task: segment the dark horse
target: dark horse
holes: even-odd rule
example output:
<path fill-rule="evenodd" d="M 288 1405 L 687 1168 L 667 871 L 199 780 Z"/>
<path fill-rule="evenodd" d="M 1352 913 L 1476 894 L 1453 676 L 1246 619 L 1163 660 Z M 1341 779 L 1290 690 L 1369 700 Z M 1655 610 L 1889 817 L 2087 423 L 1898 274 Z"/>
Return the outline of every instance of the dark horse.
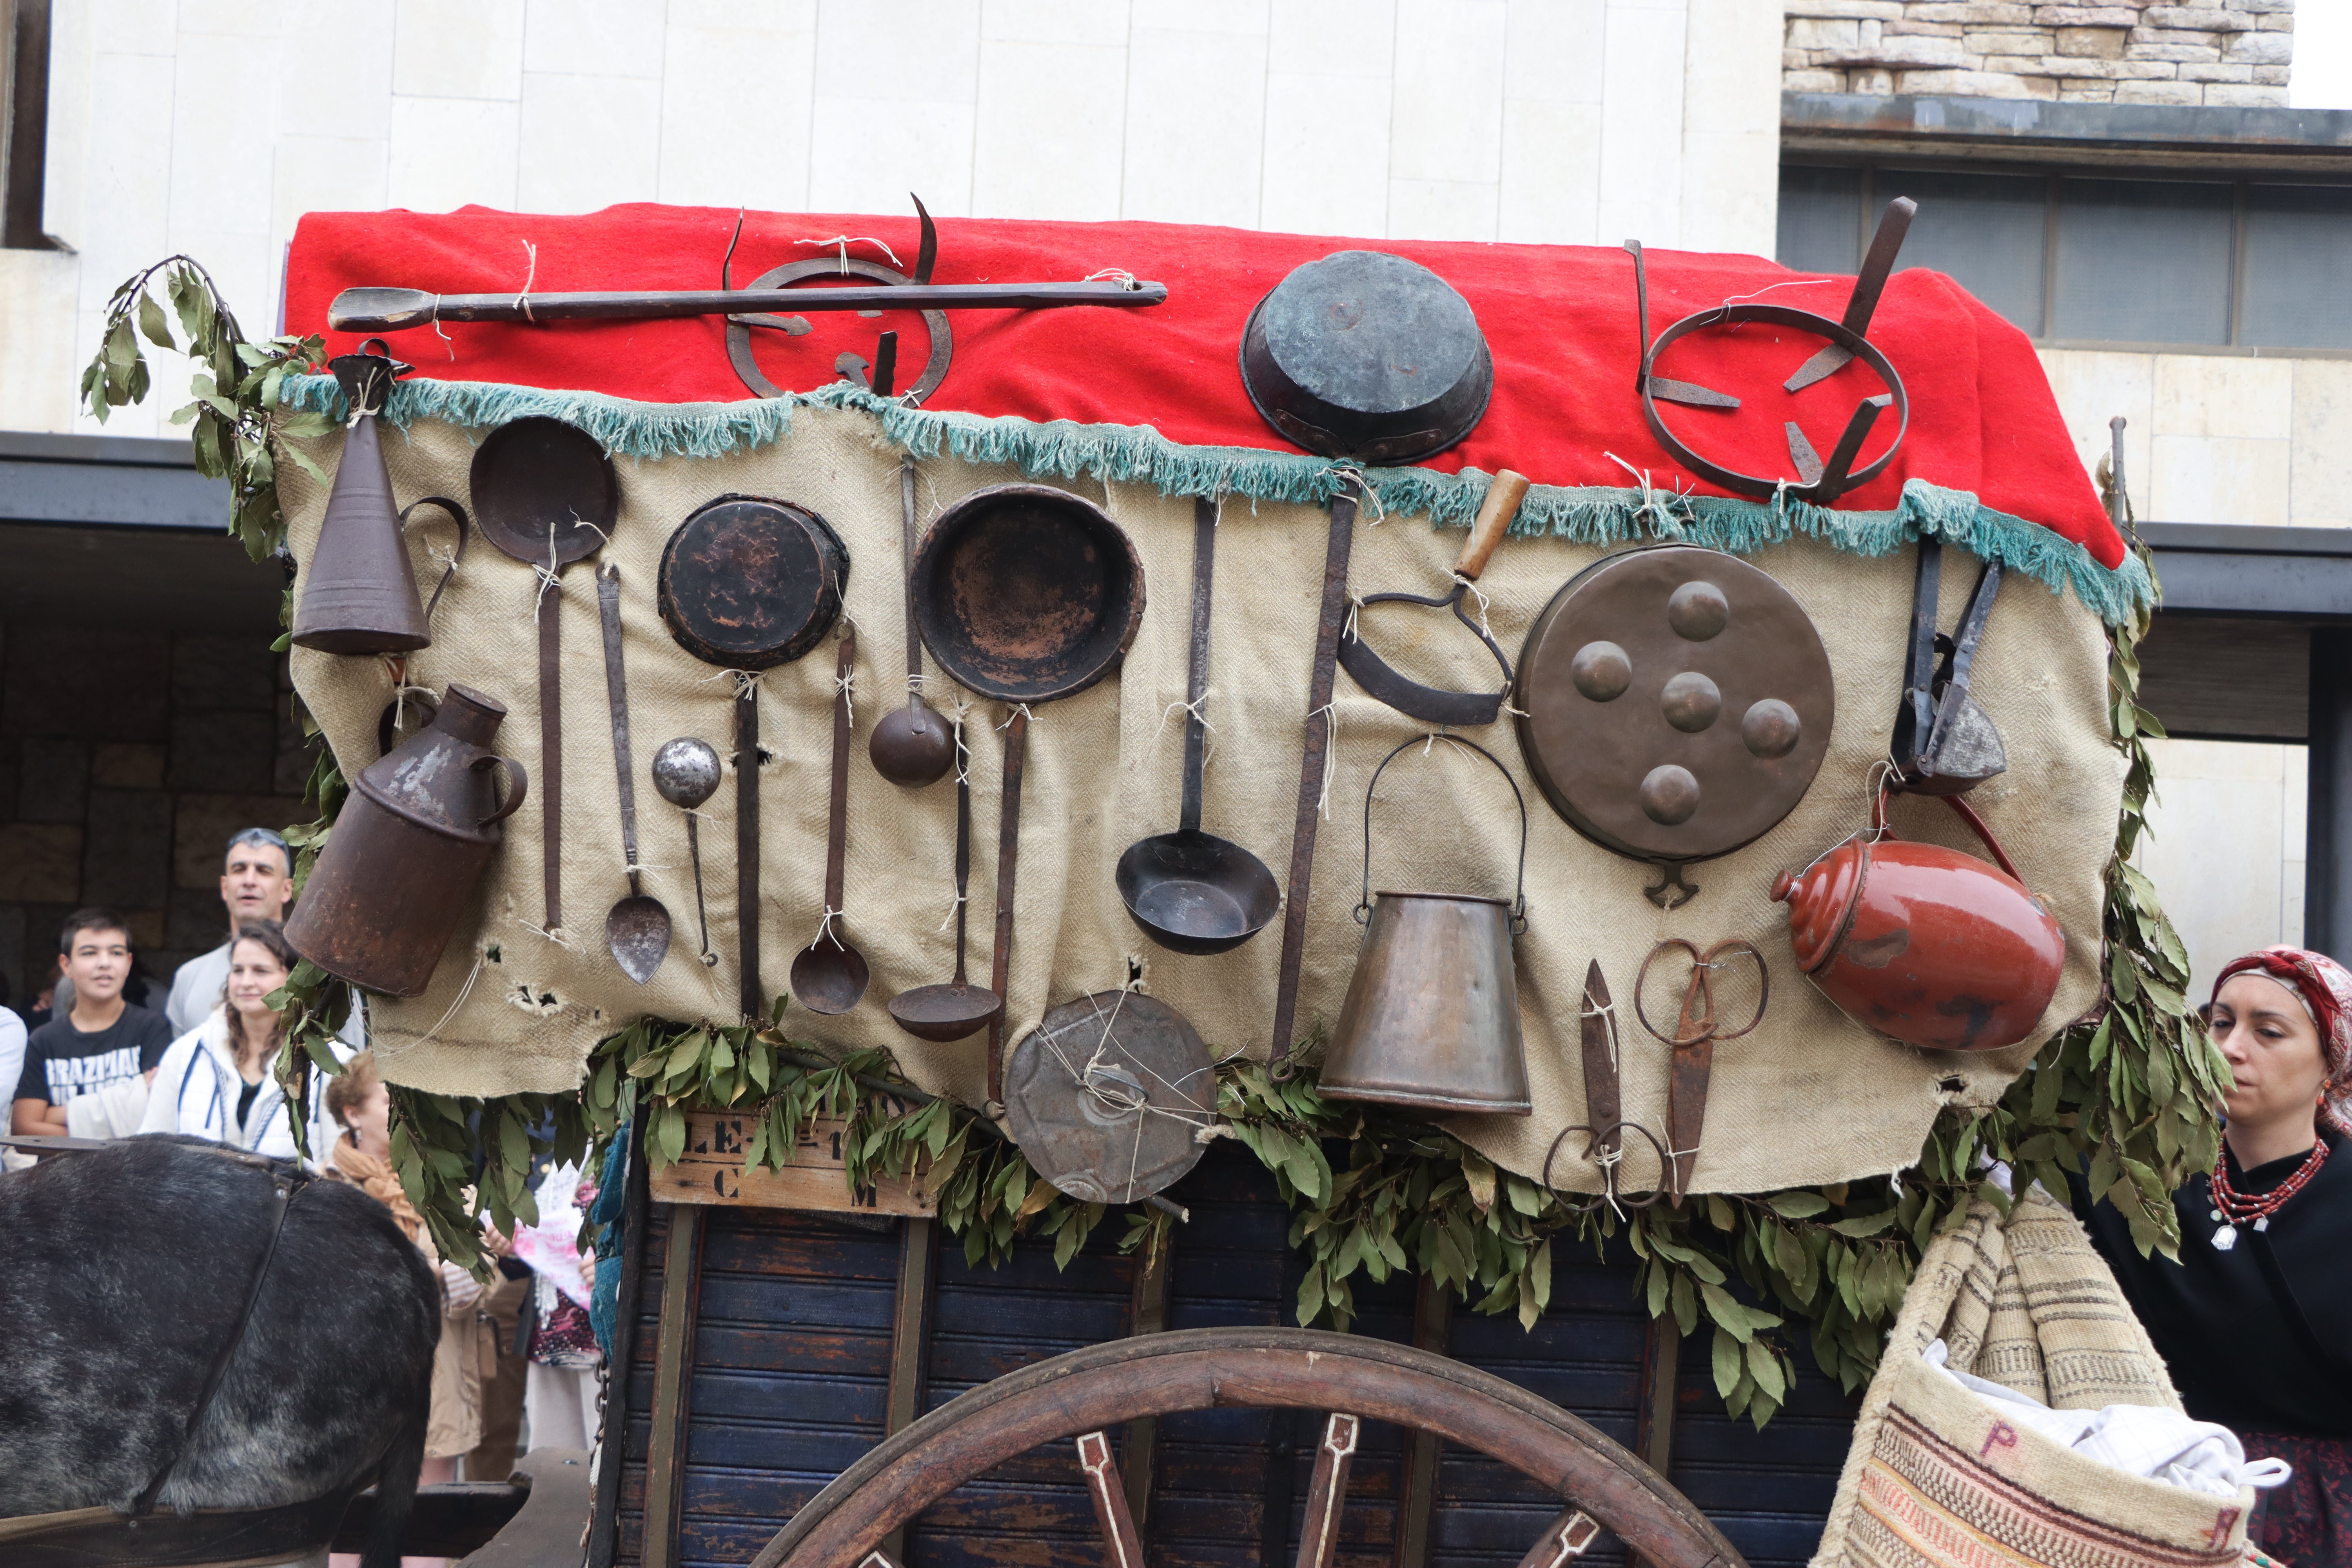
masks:
<path fill-rule="evenodd" d="M 194 1139 L 141 1135 L 0 1176 L 0 1518 L 103 1506 L 128 1512 L 168 1465 L 159 1509 L 271 1509 L 378 1483 L 382 1499 L 364 1559 L 367 1568 L 394 1568 L 423 1458 L 441 1295 L 436 1275 L 381 1204 L 354 1186 L 318 1179 L 297 1188 L 269 1253 L 288 1165 L 235 1154 Z M 193 1433 L 187 1426 L 225 1355 L 217 1388 Z"/>

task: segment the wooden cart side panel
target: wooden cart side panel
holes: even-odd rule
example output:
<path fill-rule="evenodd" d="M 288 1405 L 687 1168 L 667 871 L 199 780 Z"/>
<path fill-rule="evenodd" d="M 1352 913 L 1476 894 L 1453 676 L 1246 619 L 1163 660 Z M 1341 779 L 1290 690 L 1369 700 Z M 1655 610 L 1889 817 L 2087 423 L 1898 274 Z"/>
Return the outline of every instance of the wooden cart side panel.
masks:
<path fill-rule="evenodd" d="M 881 1437 L 886 1424 L 897 1288 L 903 1259 L 900 1222 L 747 1207 L 709 1207 L 681 1498 L 678 1568 L 746 1563 L 807 1498 Z M 1762 1433 L 1720 1414 L 1703 1333 L 1684 1345 L 1675 1405 L 1672 1476 L 1759 1568 L 1802 1563 L 1818 1538 L 1852 1424 L 1852 1405 L 1817 1374 L 1802 1347 L 1790 1406 Z M 1215 1409 L 1166 1417 L 1158 1424 L 1144 1537 L 1150 1568 L 1291 1568 L 1311 1473 L 1320 1415 Z M 959 1240 L 943 1237 L 935 1256 L 933 1323 L 922 1361 L 925 1408 L 1034 1361 L 1132 1331 L 1138 1261 L 1116 1251 L 1125 1224 L 1112 1215 L 1065 1269 L 1055 1268 L 1051 1240 L 1024 1240 L 1003 1269 L 967 1264 Z M 1450 1317 L 1450 1354 L 1544 1394 L 1630 1447 L 1639 1439 L 1645 1313 L 1634 1298 L 1633 1268 L 1556 1244 L 1552 1310 L 1532 1332 L 1457 1304 Z M 1266 1174 L 1244 1151 L 1220 1143 L 1179 1187 L 1193 1218 L 1175 1230 L 1165 1328 L 1294 1323 L 1300 1258 L 1286 1247 L 1289 1217 Z M 1034 1452 L 951 1495 L 907 1534 L 907 1568 L 1100 1568 L 1102 1545 L 1073 1447 Z M 1505 1467 L 1454 1448 L 1439 1451 L 1423 1560 L 1426 1568 L 1512 1568 L 1559 1505 Z M 1398 1428 L 1366 1422 L 1351 1474 L 1334 1568 L 1395 1568 L 1409 1446 Z M 656 1204 L 646 1239 L 646 1268 L 622 1500 L 620 1563 L 640 1564 L 646 1435 L 669 1205 Z M 1401 1277 L 1377 1286 L 1356 1274 L 1357 1332 L 1408 1344 L 1414 1333 L 1414 1282 Z M 1623 1548 L 1605 1533 L 1581 1562 L 1620 1564 Z M 1125 1466 L 1124 1428 L 1108 1435 Z"/>

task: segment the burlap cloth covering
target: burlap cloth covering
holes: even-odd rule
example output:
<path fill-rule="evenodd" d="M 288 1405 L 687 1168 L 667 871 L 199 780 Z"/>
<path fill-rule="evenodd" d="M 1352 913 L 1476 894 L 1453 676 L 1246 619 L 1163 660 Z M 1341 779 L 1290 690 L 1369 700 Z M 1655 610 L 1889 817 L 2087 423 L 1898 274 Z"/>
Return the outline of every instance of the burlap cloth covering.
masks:
<path fill-rule="evenodd" d="M 2095 1409 L 2120 1403 L 2182 1409 L 2161 1360 L 2080 1224 L 2036 1186 L 2006 1219 L 1980 1199 L 1954 1231 L 1937 1239 L 1920 1262 L 1864 1402 L 1813 1568 L 2000 1568 L 2026 1564 L 2091 1568 L 2232 1563 L 2243 1552 L 2251 1488 L 2231 1502 L 2117 1470 L 2006 1420 L 1995 1404 L 1938 1374 L 1921 1354 L 1936 1338 L 1947 1342 L 1950 1367 L 2022 1392 L 2057 1409 Z"/>
<path fill-rule="evenodd" d="M 651 790 L 645 769 L 662 741 L 695 734 L 732 753 L 731 679 L 674 644 L 655 603 L 662 547 L 693 509 L 725 491 L 776 497 L 815 510 L 839 531 L 854 560 L 845 600 L 858 631 L 845 928 L 875 975 L 865 1002 L 840 1018 L 791 1009 L 788 1032 L 829 1047 L 887 1047 L 913 1082 L 975 1104 L 983 1098 L 984 1039 L 927 1045 L 896 1029 L 885 1005 L 895 992 L 950 975 L 954 788 L 896 788 L 866 761 L 872 723 L 905 698 L 898 456 L 865 413 L 803 408 L 775 444 L 719 458 L 617 460 L 623 504 L 607 549 L 563 572 L 563 931 L 544 933 L 539 804 L 510 816 L 471 922 L 455 937 L 425 995 L 371 1007 L 372 1036 L 387 1079 L 436 1092 L 483 1096 L 572 1089 L 594 1042 L 637 1017 L 736 1019 L 733 780 L 705 806 L 701 836 L 716 970 L 695 961 L 694 891 L 681 814 Z M 1908 1165 L 1940 1105 L 1993 1100 L 2035 1047 L 1960 1057 L 1895 1046 L 1846 1019 L 1797 973 L 1770 884 L 1865 825 L 1867 771 L 1884 753 L 1899 692 L 1914 563 L 1909 550 L 1873 561 L 1801 541 L 1753 554 L 1814 616 L 1838 679 L 1833 744 L 1804 802 L 1756 845 L 1692 870 L 1702 896 L 1667 915 L 1642 896 L 1654 872 L 1581 838 L 1528 786 L 1507 721 L 1474 733 L 1519 775 L 1528 796 L 1528 927 L 1516 950 L 1534 1116 L 1453 1119 L 1448 1125 L 1510 1170 L 1537 1174 L 1558 1131 L 1585 1119 L 1578 1011 L 1588 961 L 1597 956 L 1622 1007 L 1643 956 L 1662 936 L 1752 939 L 1774 963 L 1769 1015 L 1751 1036 L 1718 1047 L 1696 1188 L 1743 1192 L 1848 1179 Z M 1178 823 L 1193 501 L 1084 478 L 1058 483 L 1108 508 L 1144 561 L 1150 605 L 1120 671 L 1080 696 L 1037 709 L 1030 733 L 1007 1017 L 1016 1041 L 1050 1005 L 1130 982 L 1183 1012 L 1215 1051 L 1267 1052 L 1281 922 L 1223 956 L 1180 957 L 1148 942 L 1118 900 L 1112 870 L 1128 844 Z M 2004 735 L 2011 769 L 1972 796 L 2069 934 L 2069 962 L 2042 1030 L 2078 1016 L 2097 994 L 2102 871 L 2113 848 L 2124 761 L 2109 741 L 2104 630 L 2081 605 L 2013 575 L 1993 613 L 1972 688 Z M 1328 520 L 1318 508 L 1229 499 L 1218 534 L 1204 825 L 1286 871 Z M 820 926 L 835 654 L 831 644 L 761 680 L 763 977 L 772 994 Z M 1509 895 L 1520 824 L 1501 778 L 1481 759 L 1444 744 L 1390 767 L 1374 813 L 1374 888 Z M 435 644 L 408 660 L 411 686 L 466 682 L 508 705 L 499 746 L 539 776 L 534 571 L 475 539 L 435 616 Z M 1389 748 L 1423 729 L 1339 675 L 1335 762 L 1318 852 L 1299 1016 L 1301 1034 L 1335 1019 L 1353 967 L 1366 783 Z M 604 948 L 604 917 L 626 889 L 593 577 L 599 561 L 619 568 L 646 889 L 668 906 L 677 939 L 648 985 L 630 984 Z M 372 762 L 394 679 L 387 660 L 295 650 L 292 679 L 348 776 Z M 1545 538 L 1507 540 L 1480 583 L 1496 636 L 1512 654 L 1551 595 L 1602 551 Z M 1369 510 L 1357 528 L 1350 580 L 1357 592 L 1443 589 L 1464 535 Z M 966 723 L 974 790 L 971 971 L 987 980 L 1003 708 L 976 702 Z M 1382 611 L 1369 634 L 1408 673 L 1464 688 L 1498 674 L 1468 633 L 1441 613 Z M 426 420 L 383 440 L 396 495 L 465 495 L 476 431 Z M 1668 1052 L 1627 1018 L 1622 1039 L 1625 1113 L 1664 1137 Z M 1025 477 L 944 457 L 919 465 L 919 521 L 970 490 Z M 279 467 L 294 556 L 309 558 L 326 489 L 289 462 Z M 1940 804 L 1898 802 L 1899 831 L 1973 850 Z M 421 583 L 437 580 L 448 533 L 419 517 L 411 545 Z M 1654 1184 L 1655 1158 L 1635 1139 L 1627 1181 Z M 1561 1163 L 1556 1181 L 1591 1189 L 1593 1167 Z M 1965 585 L 1973 563 L 1955 554 L 1946 578 Z M 958 700 L 933 668 L 933 700 Z M 1948 626 L 1967 595 L 1946 591 Z M 317 453 L 331 473 L 341 438 Z"/>

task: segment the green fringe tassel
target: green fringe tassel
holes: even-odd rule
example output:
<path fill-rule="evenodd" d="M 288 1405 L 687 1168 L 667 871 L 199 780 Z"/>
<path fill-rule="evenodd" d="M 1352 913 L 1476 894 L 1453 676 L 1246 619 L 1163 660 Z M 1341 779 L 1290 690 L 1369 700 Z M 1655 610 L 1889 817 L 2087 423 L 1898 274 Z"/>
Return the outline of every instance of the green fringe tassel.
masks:
<path fill-rule="evenodd" d="M 1251 448 L 1178 446 L 1150 426 L 1044 423 L 914 408 L 845 382 L 786 397 L 699 405 L 656 405 L 590 393 L 417 378 L 394 384 L 385 416 L 402 429 L 425 418 L 478 429 L 531 415 L 562 419 L 591 434 L 611 452 L 643 459 L 713 457 L 771 445 L 786 436 L 796 406 L 857 409 L 877 417 L 888 440 L 921 458 L 946 452 L 971 463 L 1013 465 L 1030 475 L 1153 484 L 1163 495 L 1234 495 L 1272 501 L 1326 506 L 1349 476 L 1361 477 L 1381 514 L 1426 514 L 1436 527 L 1468 527 L 1492 479 L 1475 468 L 1453 476 L 1418 468 L 1362 469 L 1318 458 Z M 1802 535 L 1859 556 L 1881 557 L 1932 534 L 2075 597 L 2109 626 L 2120 626 L 2153 602 L 2153 583 L 2135 555 L 2112 571 L 2046 527 L 1984 507 L 1973 495 L 1909 479 L 1894 511 L 1842 511 L 1780 496 L 1764 502 L 1660 491 L 1642 474 L 1639 489 L 1533 487 L 1510 531 L 1596 545 L 1674 540 L 1743 554 Z M 331 375 L 287 377 L 282 396 L 287 408 L 344 417 L 342 393 Z"/>

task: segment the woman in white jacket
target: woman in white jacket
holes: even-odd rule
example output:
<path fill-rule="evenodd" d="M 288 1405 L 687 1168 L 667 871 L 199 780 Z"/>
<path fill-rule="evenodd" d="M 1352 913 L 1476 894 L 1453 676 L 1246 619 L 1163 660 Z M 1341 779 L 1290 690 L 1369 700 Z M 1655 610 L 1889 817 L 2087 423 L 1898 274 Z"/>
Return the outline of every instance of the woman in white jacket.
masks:
<path fill-rule="evenodd" d="M 288 1099 L 270 1070 L 283 1040 L 285 1019 L 268 1005 L 268 997 L 284 985 L 297 959 L 276 921 L 256 920 L 241 923 L 231 947 L 229 973 L 221 1002 L 201 1026 L 172 1043 L 148 1087 L 146 1110 L 140 1132 L 173 1132 L 211 1139 L 273 1158 L 297 1157 Z M 313 1095 L 308 1141 L 314 1164 L 322 1160 L 335 1135 L 321 1093 Z M 352 1053 L 339 1042 L 334 1047 L 341 1058 Z"/>

